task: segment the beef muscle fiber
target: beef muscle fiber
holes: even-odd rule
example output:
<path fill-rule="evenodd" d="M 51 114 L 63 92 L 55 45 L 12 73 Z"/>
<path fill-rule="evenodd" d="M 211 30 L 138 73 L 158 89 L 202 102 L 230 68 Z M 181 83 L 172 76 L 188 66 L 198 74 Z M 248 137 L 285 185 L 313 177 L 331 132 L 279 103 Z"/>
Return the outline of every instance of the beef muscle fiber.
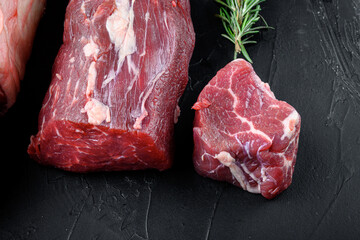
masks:
<path fill-rule="evenodd" d="M 80 172 L 106 170 L 130 170 L 152 168 L 163 170 L 169 168 L 172 162 L 172 135 L 179 112 L 178 101 L 184 90 L 188 79 L 188 66 L 194 45 L 194 34 L 190 14 L 190 6 L 188 0 L 175 1 L 163 0 L 71 0 L 67 8 L 64 32 L 64 42 L 58 54 L 53 69 L 53 78 L 39 116 L 39 133 L 31 141 L 28 151 L 30 155 L 40 163 L 50 165 L 67 170 Z"/>
<path fill-rule="evenodd" d="M 0 115 L 4 114 L 15 102 L 17 94 L 20 89 L 20 81 L 24 76 L 26 63 L 30 55 L 33 41 L 38 24 L 44 9 L 46 0 L 0 0 Z"/>
<path fill-rule="evenodd" d="M 203 90 L 193 108 L 196 110 L 193 130 L 195 147 L 193 157 L 196 170 L 201 175 L 218 180 L 229 182 L 253 193 L 260 193 L 267 198 L 272 198 L 284 190 L 291 184 L 298 146 L 300 127 L 300 116 L 294 108 L 285 102 L 276 100 L 267 83 L 262 82 L 253 70 L 251 64 L 241 59 L 233 61 L 220 70 Z"/>

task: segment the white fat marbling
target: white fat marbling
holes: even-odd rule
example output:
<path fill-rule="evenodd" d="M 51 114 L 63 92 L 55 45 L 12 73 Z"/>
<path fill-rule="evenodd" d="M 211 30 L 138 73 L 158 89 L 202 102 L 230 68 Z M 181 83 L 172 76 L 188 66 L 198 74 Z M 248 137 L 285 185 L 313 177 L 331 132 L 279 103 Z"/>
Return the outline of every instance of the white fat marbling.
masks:
<path fill-rule="evenodd" d="M 147 110 L 143 111 L 139 117 L 137 117 L 133 126 L 134 129 L 138 130 L 142 129 L 142 122 L 144 118 L 148 116 L 148 112 L 146 111 Z"/>
<path fill-rule="evenodd" d="M 85 0 L 82 4 L 80 10 L 81 8 L 81 12 L 85 14 L 86 13 L 85 8 Z"/>
<path fill-rule="evenodd" d="M 135 123 L 133 126 L 134 129 L 140 129 L 142 128 L 141 125 L 144 118 L 148 116 L 148 113 L 146 109 L 145 108 L 145 104 L 150 95 L 154 88 L 157 82 L 165 72 L 166 71 L 162 71 L 156 75 L 150 82 L 148 82 L 149 87 L 147 91 L 146 91 L 144 95 L 144 92 L 141 93 L 140 98 L 142 98 L 141 103 L 140 114 L 141 115 L 136 118 Z"/>
<path fill-rule="evenodd" d="M 3 29 L 4 23 L 4 21 L 3 12 L 1 10 L 0 8 L 0 35 Z"/>
<path fill-rule="evenodd" d="M 243 170 L 237 165 L 236 166 L 235 159 L 228 152 L 224 151 L 223 151 L 218 154 L 215 155 L 214 158 L 218 159 L 220 163 L 221 163 L 229 168 L 234 178 L 238 181 L 240 185 L 243 189 L 253 193 L 260 193 L 260 186 L 258 183 L 257 187 L 252 187 L 246 180 Z"/>
<path fill-rule="evenodd" d="M 104 80 L 102 84 L 102 88 L 103 88 L 111 81 L 116 77 L 116 73 L 115 73 L 114 69 L 110 69 L 109 73 L 104 78 Z"/>
<path fill-rule="evenodd" d="M 291 114 L 282 121 L 284 134 L 281 136 L 281 140 L 283 140 L 285 138 L 291 138 L 294 134 L 296 129 L 295 126 L 299 123 L 300 117 L 296 110 L 294 110 Z"/>
<path fill-rule="evenodd" d="M 253 133 L 264 137 L 267 141 L 272 142 L 272 140 L 267 134 L 262 131 L 259 130 L 255 128 L 252 121 L 250 121 L 244 117 L 240 116 L 238 113 L 234 112 L 235 113 L 237 118 L 241 120 L 243 123 L 247 123 L 250 127 L 250 130 L 244 132 Z M 235 109 L 238 103 L 238 99 L 235 94 L 232 90 L 233 89 L 228 89 L 229 93 L 233 96 L 234 100 L 233 107 Z"/>
<path fill-rule="evenodd" d="M 81 110 L 81 113 L 87 113 L 89 123 L 95 125 L 100 125 L 103 121 L 110 122 L 111 120 L 109 107 L 97 100 L 93 98 L 89 98 L 91 99 L 86 103 L 85 107 Z"/>
<path fill-rule="evenodd" d="M 86 57 L 95 56 L 99 53 L 99 48 L 97 44 L 92 40 L 94 39 L 90 39 L 90 42 L 83 47 L 83 51 Z"/>
<path fill-rule="evenodd" d="M 96 66 L 96 62 L 92 62 L 90 65 L 87 78 L 87 83 L 86 96 L 89 97 L 93 94 L 95 86 L 97 74 Z"/>
<path fill-rule="evenodd" d="M 134 28 L 134 6 L 135 0 L 132 0 L 130 6 L 129 0 L 116 0 L 116 9 L 112 15 L 108 17 L 106 24 L 106 28 L 109 34 L 110 40 L 115 46 L 116 51 L 118 51 L 119 58 L 118 56 L 117 72 L 119 72 L 121 68 L 126 57 L 136 52 L 137 48 L 136 43 L 136 38 Z"/>

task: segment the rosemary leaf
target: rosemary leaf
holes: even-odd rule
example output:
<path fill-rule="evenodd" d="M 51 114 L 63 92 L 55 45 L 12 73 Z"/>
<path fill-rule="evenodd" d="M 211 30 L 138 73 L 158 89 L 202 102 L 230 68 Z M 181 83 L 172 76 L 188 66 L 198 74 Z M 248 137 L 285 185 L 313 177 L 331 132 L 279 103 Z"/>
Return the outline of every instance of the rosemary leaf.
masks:
<path fill-rule="evenodd" d="M 213 0 L 217 3 L 221 5 L 219 14 L 215 15 L 221 19 L 226 32 L 226 34 L 222 34 L 222 36 L 232 42 L 235 46 L 234 55 L 235 60 L 239 55 L 243 55 L 245 59 L 252 63 L 252 61 L 244 46 L 244 45 L 249 44 L 253 44 L 257 42 L 248 40 L 255 34 L 260 32 L 258 30 L 266 29 L 270 28 L 264 18 L 259 14 L 261 10 L 260 3 L 266 2 L 263 0 Z M 254 26 L 254 24 L 260 20 L 260 18 L 264 25 L 262 26 Z"/>

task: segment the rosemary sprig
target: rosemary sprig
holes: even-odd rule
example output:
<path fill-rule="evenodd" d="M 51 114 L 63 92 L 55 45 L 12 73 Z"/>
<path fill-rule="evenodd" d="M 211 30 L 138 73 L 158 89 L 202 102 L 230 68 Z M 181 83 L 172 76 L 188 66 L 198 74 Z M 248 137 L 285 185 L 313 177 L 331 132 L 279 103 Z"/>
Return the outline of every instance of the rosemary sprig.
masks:
<path fill-rule="evenodd" d="M 266 0 L 214 0 L 221 5 L 220 12 L 217 16 L 222 19 L 223 24 L 227 34 L 223 34 L 221 35 L 235 44 L 234 59 L 237 59 L 238 54 L 242 54 L 248 61 L 252 63 L 252 61 L 244 46 L 244 45 L 257 42 L 253 40 L 250 40 L 253 35 L 259 32 L 259 30 L 264 29 L 270 28 L 267 23 L 259 13 L 261 9 L 259 4 Z M 253 26 L 260 18 L 265 25 L 263 26 Z"/>

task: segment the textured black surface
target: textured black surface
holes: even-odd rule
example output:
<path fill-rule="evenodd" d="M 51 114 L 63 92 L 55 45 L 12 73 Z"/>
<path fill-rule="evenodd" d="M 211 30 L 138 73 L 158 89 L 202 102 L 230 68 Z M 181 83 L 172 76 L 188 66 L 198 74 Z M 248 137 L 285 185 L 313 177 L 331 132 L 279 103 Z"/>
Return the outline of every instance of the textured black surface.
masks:
<path fill-rule="evenodd" d="M 200 91 L 219 69 L 232 59 L 232 46 L 219 35 L 223 31 L 220 21 L 213 16 L 219 10 L 212 0 L 192 0 L 192 12 L 197 41 L 190 68 L 190 81 L 181 103 L 182 114 L 176 129 L 176 162 L 172 169 L 164 172 L 150 171 L 109 173 L 74 174 L 38 165 L 28 157 L 26 151 L 30 135 L 36 133 L 38 112 L 51 78 L 51 67 L 61 42 L 66 1 L 50 1 L 39 28 L 32 55 L 17 103 L 0 122 L 1 175 L 0 239 L 333 239 L 359 239 L 360 235 L 360 118 L 360 2 L 356 0 L 268 0 L 263 6 L 262 14 L 275 29 L 267 31 L 256 37 L 259 43 L 247 49 L 254 62 L 254 68 L 263 81 L 269 82 L 277 98 L 287 101 L 295 107 L 302 116 L 302 126 L 298 156 L 293 183 L 290 188 L 271 201 L 243 191 L 233 186 L 200 177 L 193 170 L 191 157 L 192 149 L 192 121 L 194 113 L 190 109 Z"/>

